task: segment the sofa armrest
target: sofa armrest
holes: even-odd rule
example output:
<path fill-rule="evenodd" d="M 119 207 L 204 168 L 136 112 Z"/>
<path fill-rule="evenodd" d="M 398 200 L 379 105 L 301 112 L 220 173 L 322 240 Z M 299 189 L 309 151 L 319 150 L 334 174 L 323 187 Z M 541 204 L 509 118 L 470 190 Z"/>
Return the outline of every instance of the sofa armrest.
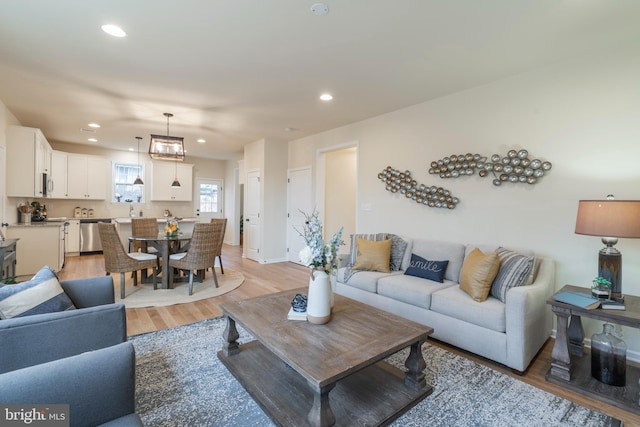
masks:
<path fill-rule="evenodd" d="M 126 314 L 124 304 L 109 304 L 99 306 L 61 312 L 43 314 L 0 320 L 0 373 L 38 364 L 121 343 L 126 341 Z"/>
<path fill-rule="evenodd" d="M 7 404 L 43 403 L 52 404 L 69 404 L 69 415 L 73 425 L 96 426 L 125 416 L 132 421 L 131 425 L 142 425 L 138 417 L 130 417 L 135 411 L 135 352 L 132 344 L 127 342 L 118 345 L 9 372 L 0 375 L 0 402 Z"/>
<path fill-rule="evenodd" d="M 112 276 L 97 276 L 97 277 L 69 280 L 60 282 L 62 287 L 77 308 L 83 308 L 106 304 L 111 304 L 115 303 L 114 294 L 113 280 Z"/>
<path fill-rule="evenodd" d="M 534 282 L 530 285 L 512 288 L 507 292 L 506 307 L 507 358 L 510 362 L 509 366 L 521 371 L 525 370 L 530 362 L 551 334 L 552 322 L 551 312 L 546 302 L 548 297 L 553 294 L 555 287 L 555 266 L 553 260 L 546 258 L 542 258 L 538 273 Z"/>

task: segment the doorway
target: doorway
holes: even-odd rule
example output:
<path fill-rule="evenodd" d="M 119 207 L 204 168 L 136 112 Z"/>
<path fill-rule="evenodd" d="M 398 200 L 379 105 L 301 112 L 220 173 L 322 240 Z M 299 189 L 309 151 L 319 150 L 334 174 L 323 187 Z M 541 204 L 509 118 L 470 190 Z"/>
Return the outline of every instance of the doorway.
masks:
<path fill-rule="evenodd" d="M 356 233 L 357 227 L 357 181 L 358 159 L 358 141 L 341 145 L 319 150 L 317 157 L 316 194 L 317 206 L 323 220 L 325 239 L 330 239 L 339 228 L 343 226 L 343 236 L 346 246 L 339 249 L 339 253 L 348 253 L 350 242 L 349 236 Z"/>

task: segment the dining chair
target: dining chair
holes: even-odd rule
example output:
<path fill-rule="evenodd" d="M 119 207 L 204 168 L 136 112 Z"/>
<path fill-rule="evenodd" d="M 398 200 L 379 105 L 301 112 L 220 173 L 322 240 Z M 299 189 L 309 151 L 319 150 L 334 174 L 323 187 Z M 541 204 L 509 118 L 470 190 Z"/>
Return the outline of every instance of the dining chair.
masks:
<path fill-rule="evenodd" d="M 223 245 L 227 222 L 227 218 L 212 218 L 210 222 L 213 223 L 222 223 L 222 232 L 217 243 L 216 248 L 217 256 L 220 266 L 221 274 L 224 274 L 222 259 L 221 254 L 222 256 L 222 245 Z M 215 268 L 214 266 L 211 268 Z"/>
<path fill-rule="evenodd" d="M 159 232 L 158 223 L 157 219 L 153 218 L 131 218 L 131 230 L 132 236 L 137 237 L 156 236 Z M 141 241 L 133 241 L 133 252 L 139 252 L 143 249 L 143 245 Z M 159 251 L 152 246 L 147 248 L 146 252 L 151 253 L 156 253 Z"/>
<path fill-rule="evenodd" d="M 195 223 L 192 238 L 186 251 L 169 255 L 170 279 L 170 284 L 173 280 L 173 269 L 185 270 L 189 271 L 189 295 L 193 295 L 194 270 L 198 271 L 196 281 L 203 282 L 206 269 L 214 266 L 216 256 L 218 255 L 216 251 L 217 243 L 224 231 L 222 223 Z M 213 269 L 213 276 L 216 288 L 218 286 L 218 282 L 214 267 Z"/>
<path fill-rule="evenodd" d="M 158 260 L 156 255 L 142 252 L 137 252 L 127 253 L 119 237 L 114 223 L 103 223 L 98 223 L 100 238 L 102 243 L 105 267 L 106 274 L 120 272 L 120 298 L 125 299 L 125 272 L 134 272 L 133 279 L 134 286 L 137 286 L 137 271 L 150 268 L 153 268 L 153 283 L 154 289 L 157 289 L 157 268 Z"/>

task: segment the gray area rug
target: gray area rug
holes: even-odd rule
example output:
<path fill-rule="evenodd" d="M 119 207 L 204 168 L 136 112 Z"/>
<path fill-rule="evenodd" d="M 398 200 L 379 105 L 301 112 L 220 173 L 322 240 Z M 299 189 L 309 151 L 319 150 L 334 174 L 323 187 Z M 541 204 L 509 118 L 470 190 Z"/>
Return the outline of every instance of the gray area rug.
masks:
<path fill-rule="evenodd" d="M 261 409 L 218 359 L 217 354 L 223 343 L 222 335 L 226 322 L 223 318 L 215 318 L 188 325 L 130 337 L 136 351 L 137 410 L 146 426 L 268 426 L 273 425 Z M 427 364 L 426 379 L 434 388 L 434 392 L 391 425 L 399 426 L 616 426 L 620 423 L 611 417 L 595 412 L 435 346 L 425 344 L 422 349 Z M 402 368 L 407 352 L 392 356 L 388 361 Z M 254 338 L 239 327 L 241 344 Z"/>

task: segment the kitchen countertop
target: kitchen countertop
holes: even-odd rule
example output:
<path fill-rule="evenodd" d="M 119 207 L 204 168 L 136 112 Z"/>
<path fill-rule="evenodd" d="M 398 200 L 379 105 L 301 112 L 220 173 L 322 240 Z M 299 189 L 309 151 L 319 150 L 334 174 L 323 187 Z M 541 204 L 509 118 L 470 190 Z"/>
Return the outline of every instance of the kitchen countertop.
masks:
<path fill-rule="evenodd" d="M 122 218 L 118 218 L 112 219 L 112 221 L 120 223 L 131 223 L 132 218 L 133 219 L 142 218 L 151 218 L 149 217 L 134 217 L 136 218 L 128 217 L 120 217 Z M 179 223 L 183 223 L 196 222 L 196 218 L 185 218 L 178 220 Z M 173 219 L 173 217 L 169 218 L 166 218 L 162 217 L 160 218 L 153 218 L 156 219 L 159 223 L 163 223 L 165 222 L 169 219 Z"/>
<path fill-rule="evenodd" d="M 32 222 L 28 224 L 24 223 L 18 223 L 10 224 L 9 227 L 60 227 L 63 225 L 63 221 L 42 221 L 38 222 Z"/>

